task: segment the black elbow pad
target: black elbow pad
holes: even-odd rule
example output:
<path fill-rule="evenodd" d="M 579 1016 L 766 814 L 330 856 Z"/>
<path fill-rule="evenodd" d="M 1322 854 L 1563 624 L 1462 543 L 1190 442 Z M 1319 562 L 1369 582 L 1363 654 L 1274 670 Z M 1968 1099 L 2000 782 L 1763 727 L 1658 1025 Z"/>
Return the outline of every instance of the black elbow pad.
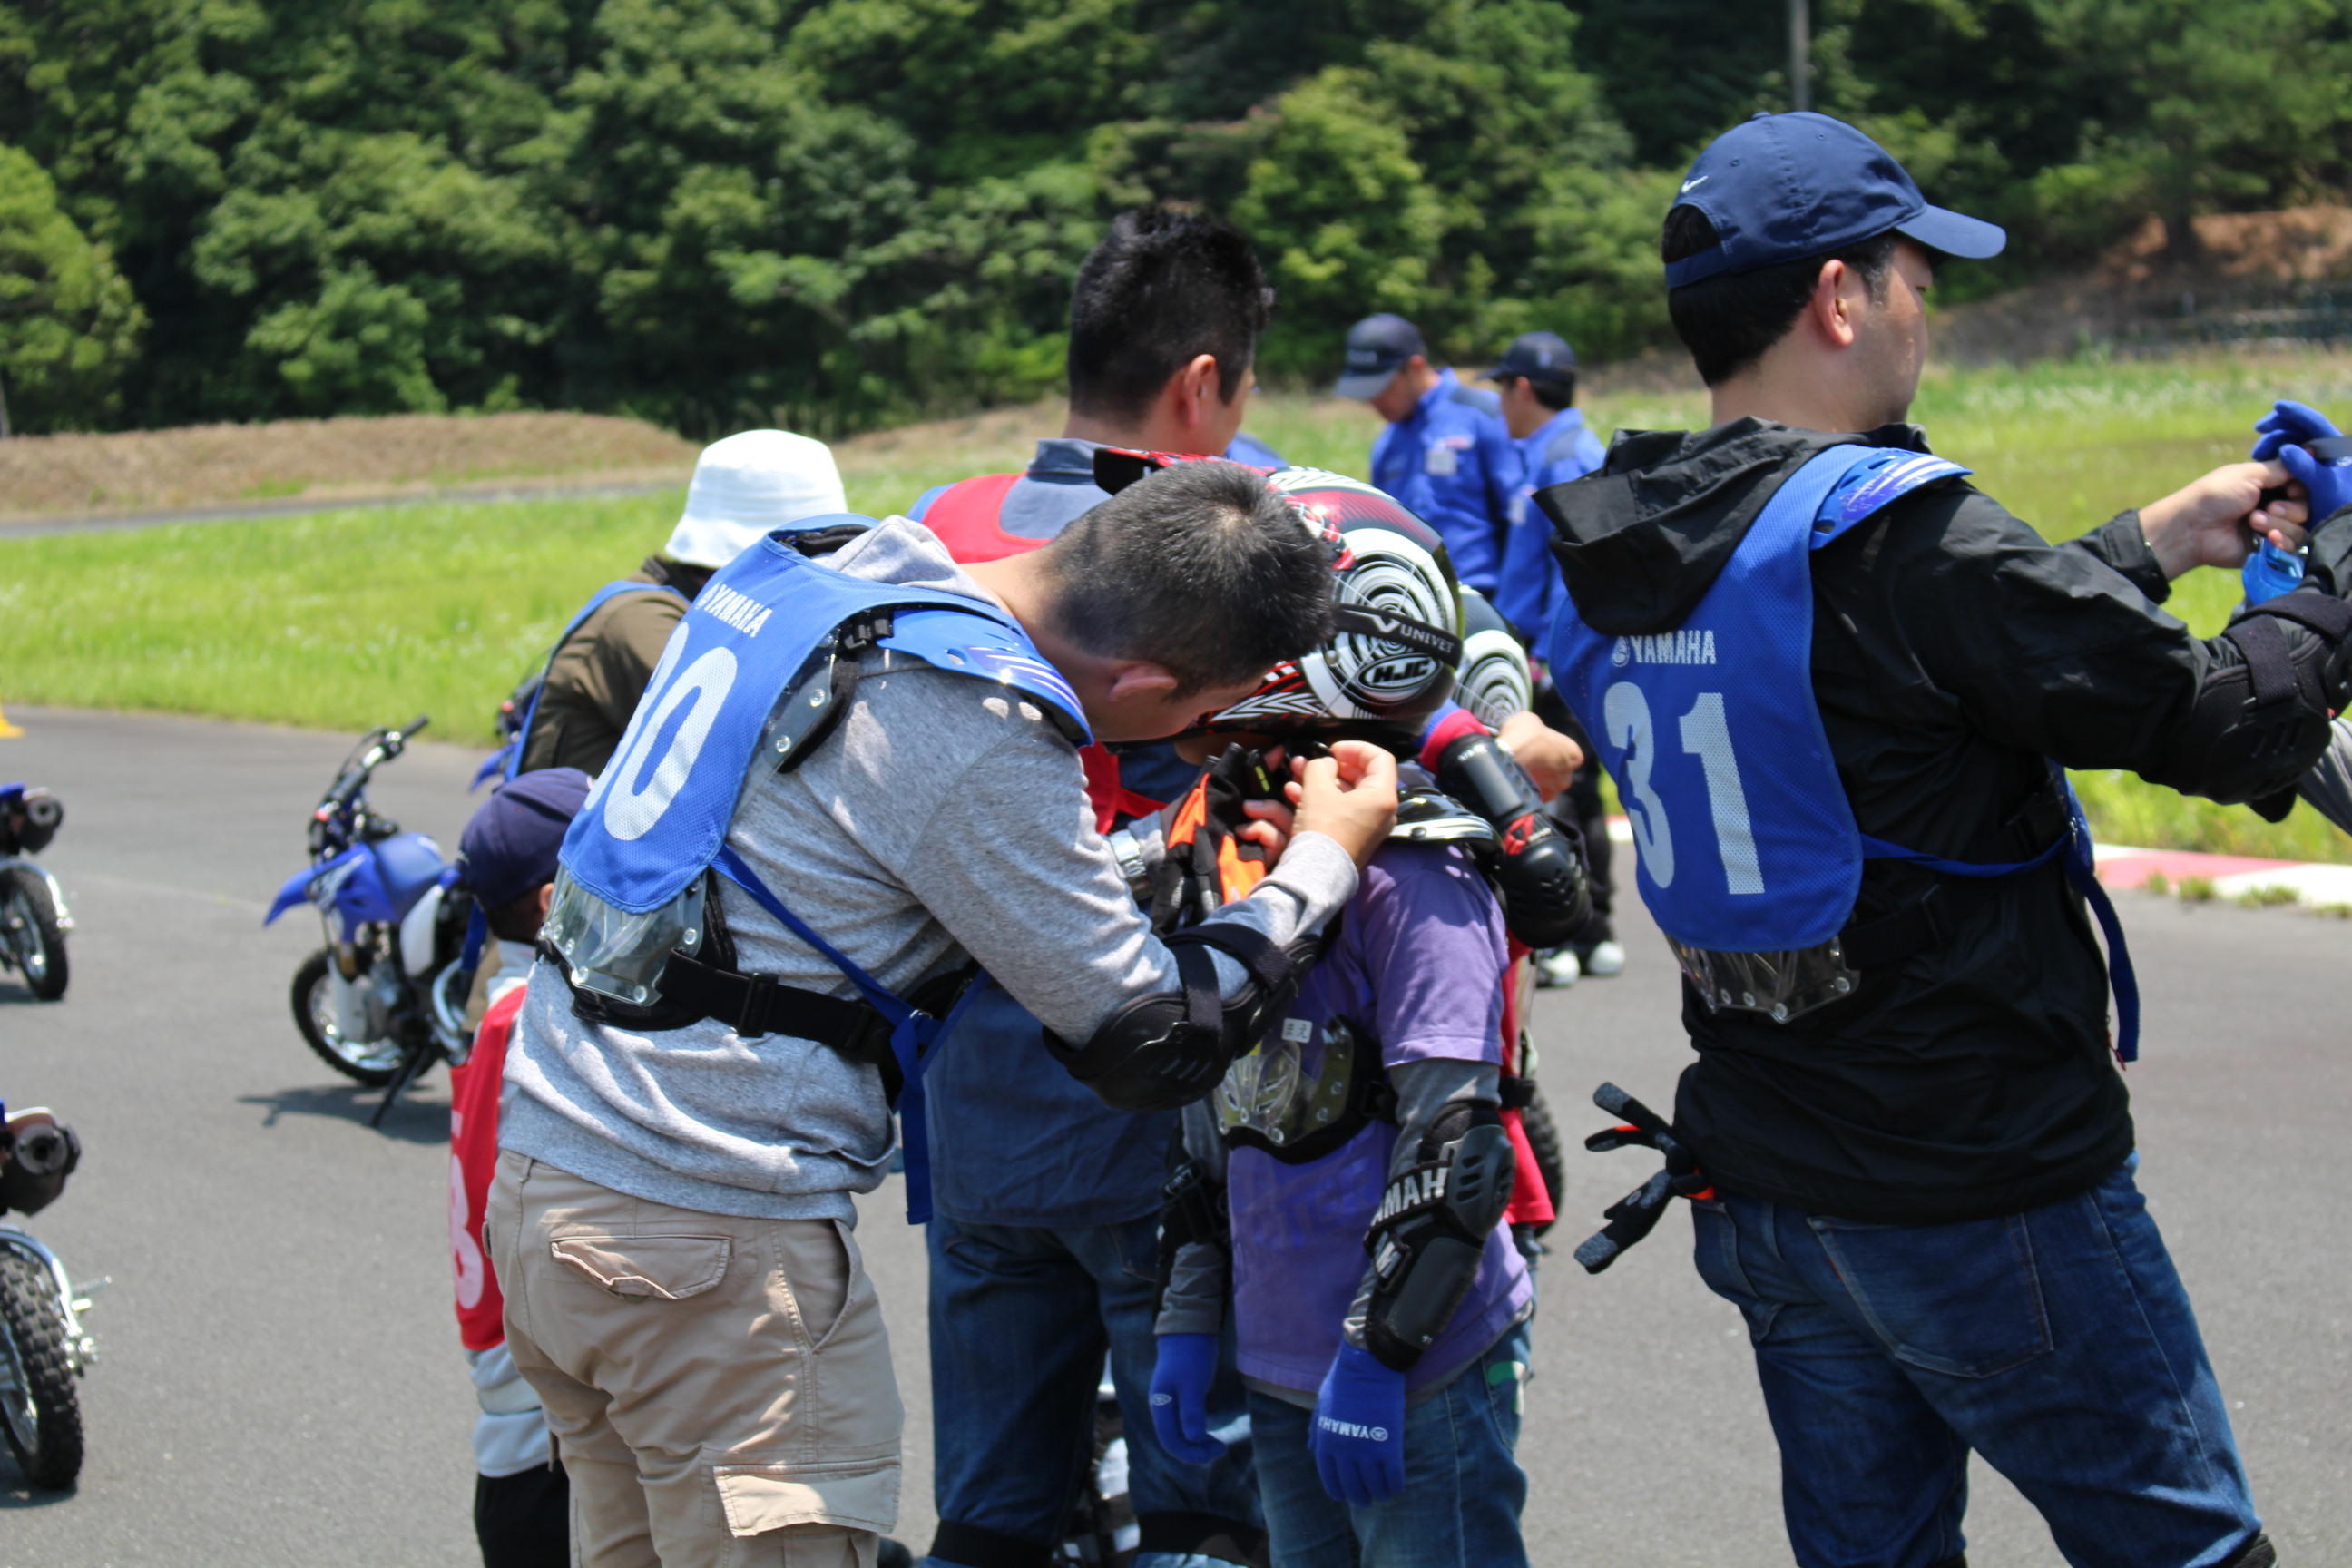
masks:
<path fill-rule="evenodd" d="M 1510 933 L 1529 948 L 1545 951 L 1568 942 L 1589 918 L 1590 894 L 1584 854 L 1577 837 L 1546 814 L 1543 802 L 1525 773 L 1492 736 L 1481 733 L 1463 736 L 1446 748 L 1436 769 L 1440 787 L 1498 830 L 1501 847 L 1493 873 Z"/>
<path fill-rule="evenodd" d="M 1212 921 L 1164 938 L 1175 956 L 1181 989 L 1138 997 L 1121 1005 L 1084 1045 L 1074 1047 L 1048 1033 L 1045 1044 L 1068 1071 L 1115 1110 L 1136 1111 L 1178 1109 L 1213 1091 L 1234 1059 L 1255 1043 L 1262 1020 L 1290 1003 L 1306 965 L 1305 954 L 1286 949 L 1249 927 Z M 1210 948 L 1222 949 L 1244 965 L 1251 978 L 1231 1001 L 1222 997 Z"/>
<path fill-rule="evenodd" d="M 2183 731 L 2174 738 L 2172 773 L 2189 787 L 2226 805 L 2253 801 L 2290 788 L 2329 742 L 2331 710 L 2342 705 L 2352 673 L 2352 608 L 2314 589 L 2284 594 L 2253 607 L 2221 633 L 2243 662 L 2215 670 L 2198 691 Z"/>
<path fill-rule="evenodd" d="M 1409 1369 L 1447 1325 L 1473 1282 L 1489 1235 L 1503 1217 L 1512 1196 L 1516 1158 L 1496 1106 L 1475 1102 L 1448 1109 L 1423 1141 L 1418 1163 L 1390 1182 L 1365 1241 L 1372 1256 L 1373 1288 L 1364 1324 L 1365 1349 L 1384 1364 L 1400 1371 Z"/>

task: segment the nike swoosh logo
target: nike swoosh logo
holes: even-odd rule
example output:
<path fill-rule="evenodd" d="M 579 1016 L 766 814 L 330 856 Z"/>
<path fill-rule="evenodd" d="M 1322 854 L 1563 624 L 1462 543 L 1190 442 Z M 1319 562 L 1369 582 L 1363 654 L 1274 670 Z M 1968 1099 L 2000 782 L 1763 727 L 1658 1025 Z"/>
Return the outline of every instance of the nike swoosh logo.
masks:
<path fill-rule="evenodd" d="M 1680 186 L 1680 194 L 1686 195 L 1698 185 L 1706 183 L 1711 176 L 1703 175 L 1695 179 L 1685 182 Z"/>

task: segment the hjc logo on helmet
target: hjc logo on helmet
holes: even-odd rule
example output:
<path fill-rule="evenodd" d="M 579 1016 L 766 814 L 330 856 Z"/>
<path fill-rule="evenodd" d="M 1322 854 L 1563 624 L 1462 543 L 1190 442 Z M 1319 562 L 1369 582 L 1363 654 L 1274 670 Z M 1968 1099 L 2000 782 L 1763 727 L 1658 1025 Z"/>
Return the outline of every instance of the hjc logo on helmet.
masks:
<path fill-rule="evenodd" d="M 1463 649 L 1460 594 L 1439 536 L 1386 493 L 1357 480 L 1317 469 L 1293 468 L 1272 473 L 1268 482 L 1339 547 L 1334 630 L 1320 647 L 1271 672 L 1257 692 L 1206 721 L 1210 730 L 1245 730 L 1277 720 L 1282 729 L 1317 723 L 1335 727 L 1366 723 L 1415 725 L 1452 695 Z"/>

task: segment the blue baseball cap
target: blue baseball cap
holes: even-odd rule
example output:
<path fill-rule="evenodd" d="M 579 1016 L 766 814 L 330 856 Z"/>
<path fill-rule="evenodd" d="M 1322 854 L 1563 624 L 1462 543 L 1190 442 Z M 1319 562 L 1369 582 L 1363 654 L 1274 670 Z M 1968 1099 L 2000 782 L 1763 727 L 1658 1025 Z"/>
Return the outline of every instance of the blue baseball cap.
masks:
<path fill-rule="evenodd" d="M 1890 154 L 1860 131 L 1822 113 L 1801 111 L 1758 115 L 1720 136 L 1703 152 L 1681 184 L 1675 205 L 1694 205 L 1712 222 L 1720 241 L 1717 247 L 1664 265 L 1669 289 L 1822 254 L 1893 230 L 1936 252 L 1964 258 L 1988 258 L 2002 250 L 2007 236 L 2000 226 L 1928 205 L 1915 181 Z"/>
<path fill-rule="evenodd" d="M 1538 331 L 1523 334 L 1513 341 L 1498 363 L 1484 374 L 1488 380 L 1517 376 L 1542 385 L 1562 384 L 1578 374 L 1578 360 L 1570 345 L 1557 333 Z"/>
<path fill-rule="evenodd" d="M 562 838 L 592 785 L 587 774 L 576 768 L 550 768 L 525 773 L 499 786 L 471 816 L 460 838 L 461 883 L 472 890 L 482 908 L 495 910 L 554 879 Z"/>
<path fill-rule="evenodd" d="M 1362 402 L 1377 395 L 1412 356 L 1426 354 L 1425 343 L 1416 326 L 1402 317 L 1382 312 L 1363 319 L 1351 327 L 1346 338 L 1344 373 L 1334 387 L 1335 395 Z"/>

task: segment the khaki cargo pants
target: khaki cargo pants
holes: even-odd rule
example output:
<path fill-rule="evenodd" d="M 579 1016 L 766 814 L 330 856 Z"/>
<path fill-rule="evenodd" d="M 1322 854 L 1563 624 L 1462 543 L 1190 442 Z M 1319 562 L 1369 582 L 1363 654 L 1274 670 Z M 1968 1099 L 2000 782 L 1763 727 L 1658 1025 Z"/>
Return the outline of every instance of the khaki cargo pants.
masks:
<path fill-rule="evenodd" d="M 571 1484 L 573 1563 L 593 1568 L 874 1568 L 878 1535 L 897 1521 L 902 1414 L 878 1301 L 846 1226 L 831 1221 L 742 1219 L 684 1210 L 626 1196 L 512 1152 L 501 1152 L 484 1231 L 504 1295 L 508 1343 L 518 1369 L 541 1396 Z"/>

